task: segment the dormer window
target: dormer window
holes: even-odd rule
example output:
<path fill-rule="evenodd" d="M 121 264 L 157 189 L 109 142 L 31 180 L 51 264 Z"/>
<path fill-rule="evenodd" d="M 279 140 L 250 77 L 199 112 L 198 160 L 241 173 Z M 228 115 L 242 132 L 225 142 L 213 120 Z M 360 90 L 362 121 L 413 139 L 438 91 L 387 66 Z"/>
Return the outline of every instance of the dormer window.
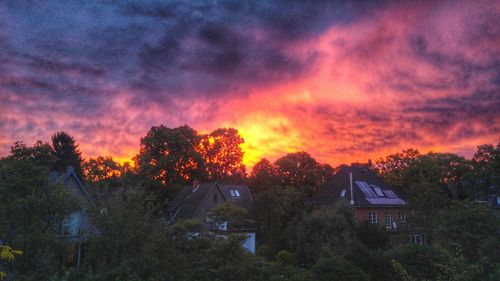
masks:
<path fill-rule="evenodd" d="M 240 197 L 240 194 L 238 190 L 232 189 L 230 190 L 229 191 L 231 196 L 234 197 Z"/>

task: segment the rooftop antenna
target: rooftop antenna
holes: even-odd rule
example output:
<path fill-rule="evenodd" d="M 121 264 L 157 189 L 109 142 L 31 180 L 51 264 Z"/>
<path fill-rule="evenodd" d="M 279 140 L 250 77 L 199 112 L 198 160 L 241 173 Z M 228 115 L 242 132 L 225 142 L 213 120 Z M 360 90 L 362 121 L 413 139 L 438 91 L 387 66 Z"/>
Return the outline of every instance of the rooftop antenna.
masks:
<path fill-rule="evenodd" d="M 349 173 L 350 183 L 350 196 L 351 200 L 350 201 L 350 205 L 354 205 L 353 194 L 353 187 L 352 172 Z"/>

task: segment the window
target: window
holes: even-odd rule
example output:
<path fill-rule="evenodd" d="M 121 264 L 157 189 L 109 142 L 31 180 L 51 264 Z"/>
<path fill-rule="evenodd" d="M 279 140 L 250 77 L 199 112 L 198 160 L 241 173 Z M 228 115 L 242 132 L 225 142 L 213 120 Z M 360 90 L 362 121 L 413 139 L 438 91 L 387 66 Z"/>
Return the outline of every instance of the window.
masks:
<path fill-rule="evenodd" d="M 406 216 L 405 212 L 401 211 L 398 211 L 398 217 L 399 223 L 405 223 L 406 221 Z"/>
<path fill-rule="evenodd" d="M 217 194 L 214 194 L 213 197 L 214 203 L 217 203 L 218 199 L 218 198 Z"/>
<path fill-rule="evenodd" d="M 229 190 L 231 196 L 234 197 L 240 197 L 240 194 L 238 190 L 234 190 L 233 189 Z"/>
<path fill-rule="evenodd" d="M 424 243 L 424 241 L 421 235 L 419 234 L 415 234 L 415 233 L 410 235 L 410 243 L 413 245 L 423 245 Z"/>
<path fill-rule="evenodd" d="M 377 213 L 375 212 L 371 212 L 369 213 L 369 217 L 368 219 L 370 223 L 374 224 L 378 223 L 377 218 Z"/>
<path fill-rule="evenodd" d="M 392 227 L 392 216 L 390 212 L 386 212 L 385 215 L 385 222 L 386 228 L 391 229 Z"/>
<path fill-rule="evenodd" d="M 339 196 L 344 197 L 345 197 L 346 191 L 345 189 L 341 191 L 341 195 Z"/>
<path fill-rule="evenodd" d="M 66 236 L 78 236 L 80 233 L 80 212 L 74 212 L 70 214 L 62 221 L 61 234 L 61 235 Z"/>

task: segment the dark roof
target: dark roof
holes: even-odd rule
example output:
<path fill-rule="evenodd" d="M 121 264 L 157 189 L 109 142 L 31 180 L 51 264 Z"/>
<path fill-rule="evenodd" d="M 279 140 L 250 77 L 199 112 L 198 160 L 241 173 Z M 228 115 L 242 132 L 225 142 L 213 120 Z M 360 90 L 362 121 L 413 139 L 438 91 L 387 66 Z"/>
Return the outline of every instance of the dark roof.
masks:
<path fill-rule="evenodd" d="M 171 205 L 170 210 L 170 220 L 191 219 L 195 217 L 199 208 L 207 196 L 213 188 L 217 188 L 215 183 L 203 183 L 199 184 L 197 188 L 193 188 L 191 185 L 183 187 L 177 195 Z"/>
<path fill-rule="evenodd" d="M 378 206 L 376 207 L 387 206 L 404 206 L 409 205 L 404 198 L 404 193 L 400 188 L 392 186 L 386 183 L 377 175 L 365 167 L 357 166 L 346 166 L 341 167 L 328 183 L 313 194 L 311 198 L 311 203 L 316 207 L 328 207 L 333 206 L 341 200 L 351 201 L 350 188 L 350 173 L 352 173 L 353 183 L 353 206 L 361 207 Z"/>
<path fill-rule="evenodd" d="M 49 181 L 57 183 L 66 183 L 69 179 L 73 178 L 81 192 L 84 194 L 86 193 L 84 186 L 79 178 L 76 174 L 73 167 L 69 165 L 64 173 L 60 173 L 56 171 L 51 171 L 49 174 Z"/>
<path fill-rule="evenodd" d="M 206 199 L 208 194 L 212 191 L 212 189 L 218 188 L 224 196 L 224 201 L 233 200 L 242 207 L 246 208 L 250 208 L 252 198 L 247 186 L 226 185 L 222 185 L 215 183 L 201 183 L 194 190 L 191 185 L 183 187 L 179 192 L 170 206 L 170 221 L 195 218 L 198 213 L 200 207 Z M 237 190 L 240 196 L 232 196 L 231 193 L 235 194 L 233 190 Z"/>

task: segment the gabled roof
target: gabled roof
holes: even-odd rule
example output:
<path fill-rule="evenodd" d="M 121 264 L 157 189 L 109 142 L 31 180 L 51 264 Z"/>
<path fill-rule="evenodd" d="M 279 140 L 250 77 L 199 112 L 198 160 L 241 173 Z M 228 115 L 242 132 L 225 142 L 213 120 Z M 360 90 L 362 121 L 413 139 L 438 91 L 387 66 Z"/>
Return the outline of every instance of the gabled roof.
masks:
<path fill-rule="evenodd" d="M 240 206 L 244 208 L 250 208 L 252 198 L 247 186 L 226 185 L 222 185 L 215 183 L 202 183 L 194 188 L 190 185 L 183 187 L 174 199 L 170 208 L 170 221 L 195 218 L 204 202 L 213 189 L 218 189 L 224 196 L 224 201 L 232 200 Z M 240 196 L 236 196 L 235 189 Z"/>
<path fill-rule="evenodd" d="M 177 195 L 171 205 L 170 210 L 170 221 L 177 220 L 188 219 L 192 219 L 197 215 L 199 207 L 200 207 L 212 189 L 216 188 L 216 183 L 203 183 L 194 188 L 190 185 L 184 187 Z"/>
<path fill-rule="evenodd" d="M 350 173 L 352 173 L 353 189 L 353 206 L 358 207 L 381 207 L 388 206 L 392 207 L 399 206 L 407 206 L 408 204 L 401 189 L 390 185 L 386 183 L 377 175 L 364 166 L 345 166 L 341 167 L 328 183 L 313 194 L 311 201 L 314 207 L 328 207 L 335 206 L 340 200 L 351 201 L 350 182 Z"/>
<path fill-rule="evenodd" d="M 64 173 L 59 173 L 56 171 L 51 171 L 49 174 L 49 180 L 52 182 L 65 184 L 66 183 L 70 180 L 74 180 L 79 189 L 79 191 L 83 194 L 87 193 L 82 183 L 76 174 L 73 167 L 69 165 Z"/>

